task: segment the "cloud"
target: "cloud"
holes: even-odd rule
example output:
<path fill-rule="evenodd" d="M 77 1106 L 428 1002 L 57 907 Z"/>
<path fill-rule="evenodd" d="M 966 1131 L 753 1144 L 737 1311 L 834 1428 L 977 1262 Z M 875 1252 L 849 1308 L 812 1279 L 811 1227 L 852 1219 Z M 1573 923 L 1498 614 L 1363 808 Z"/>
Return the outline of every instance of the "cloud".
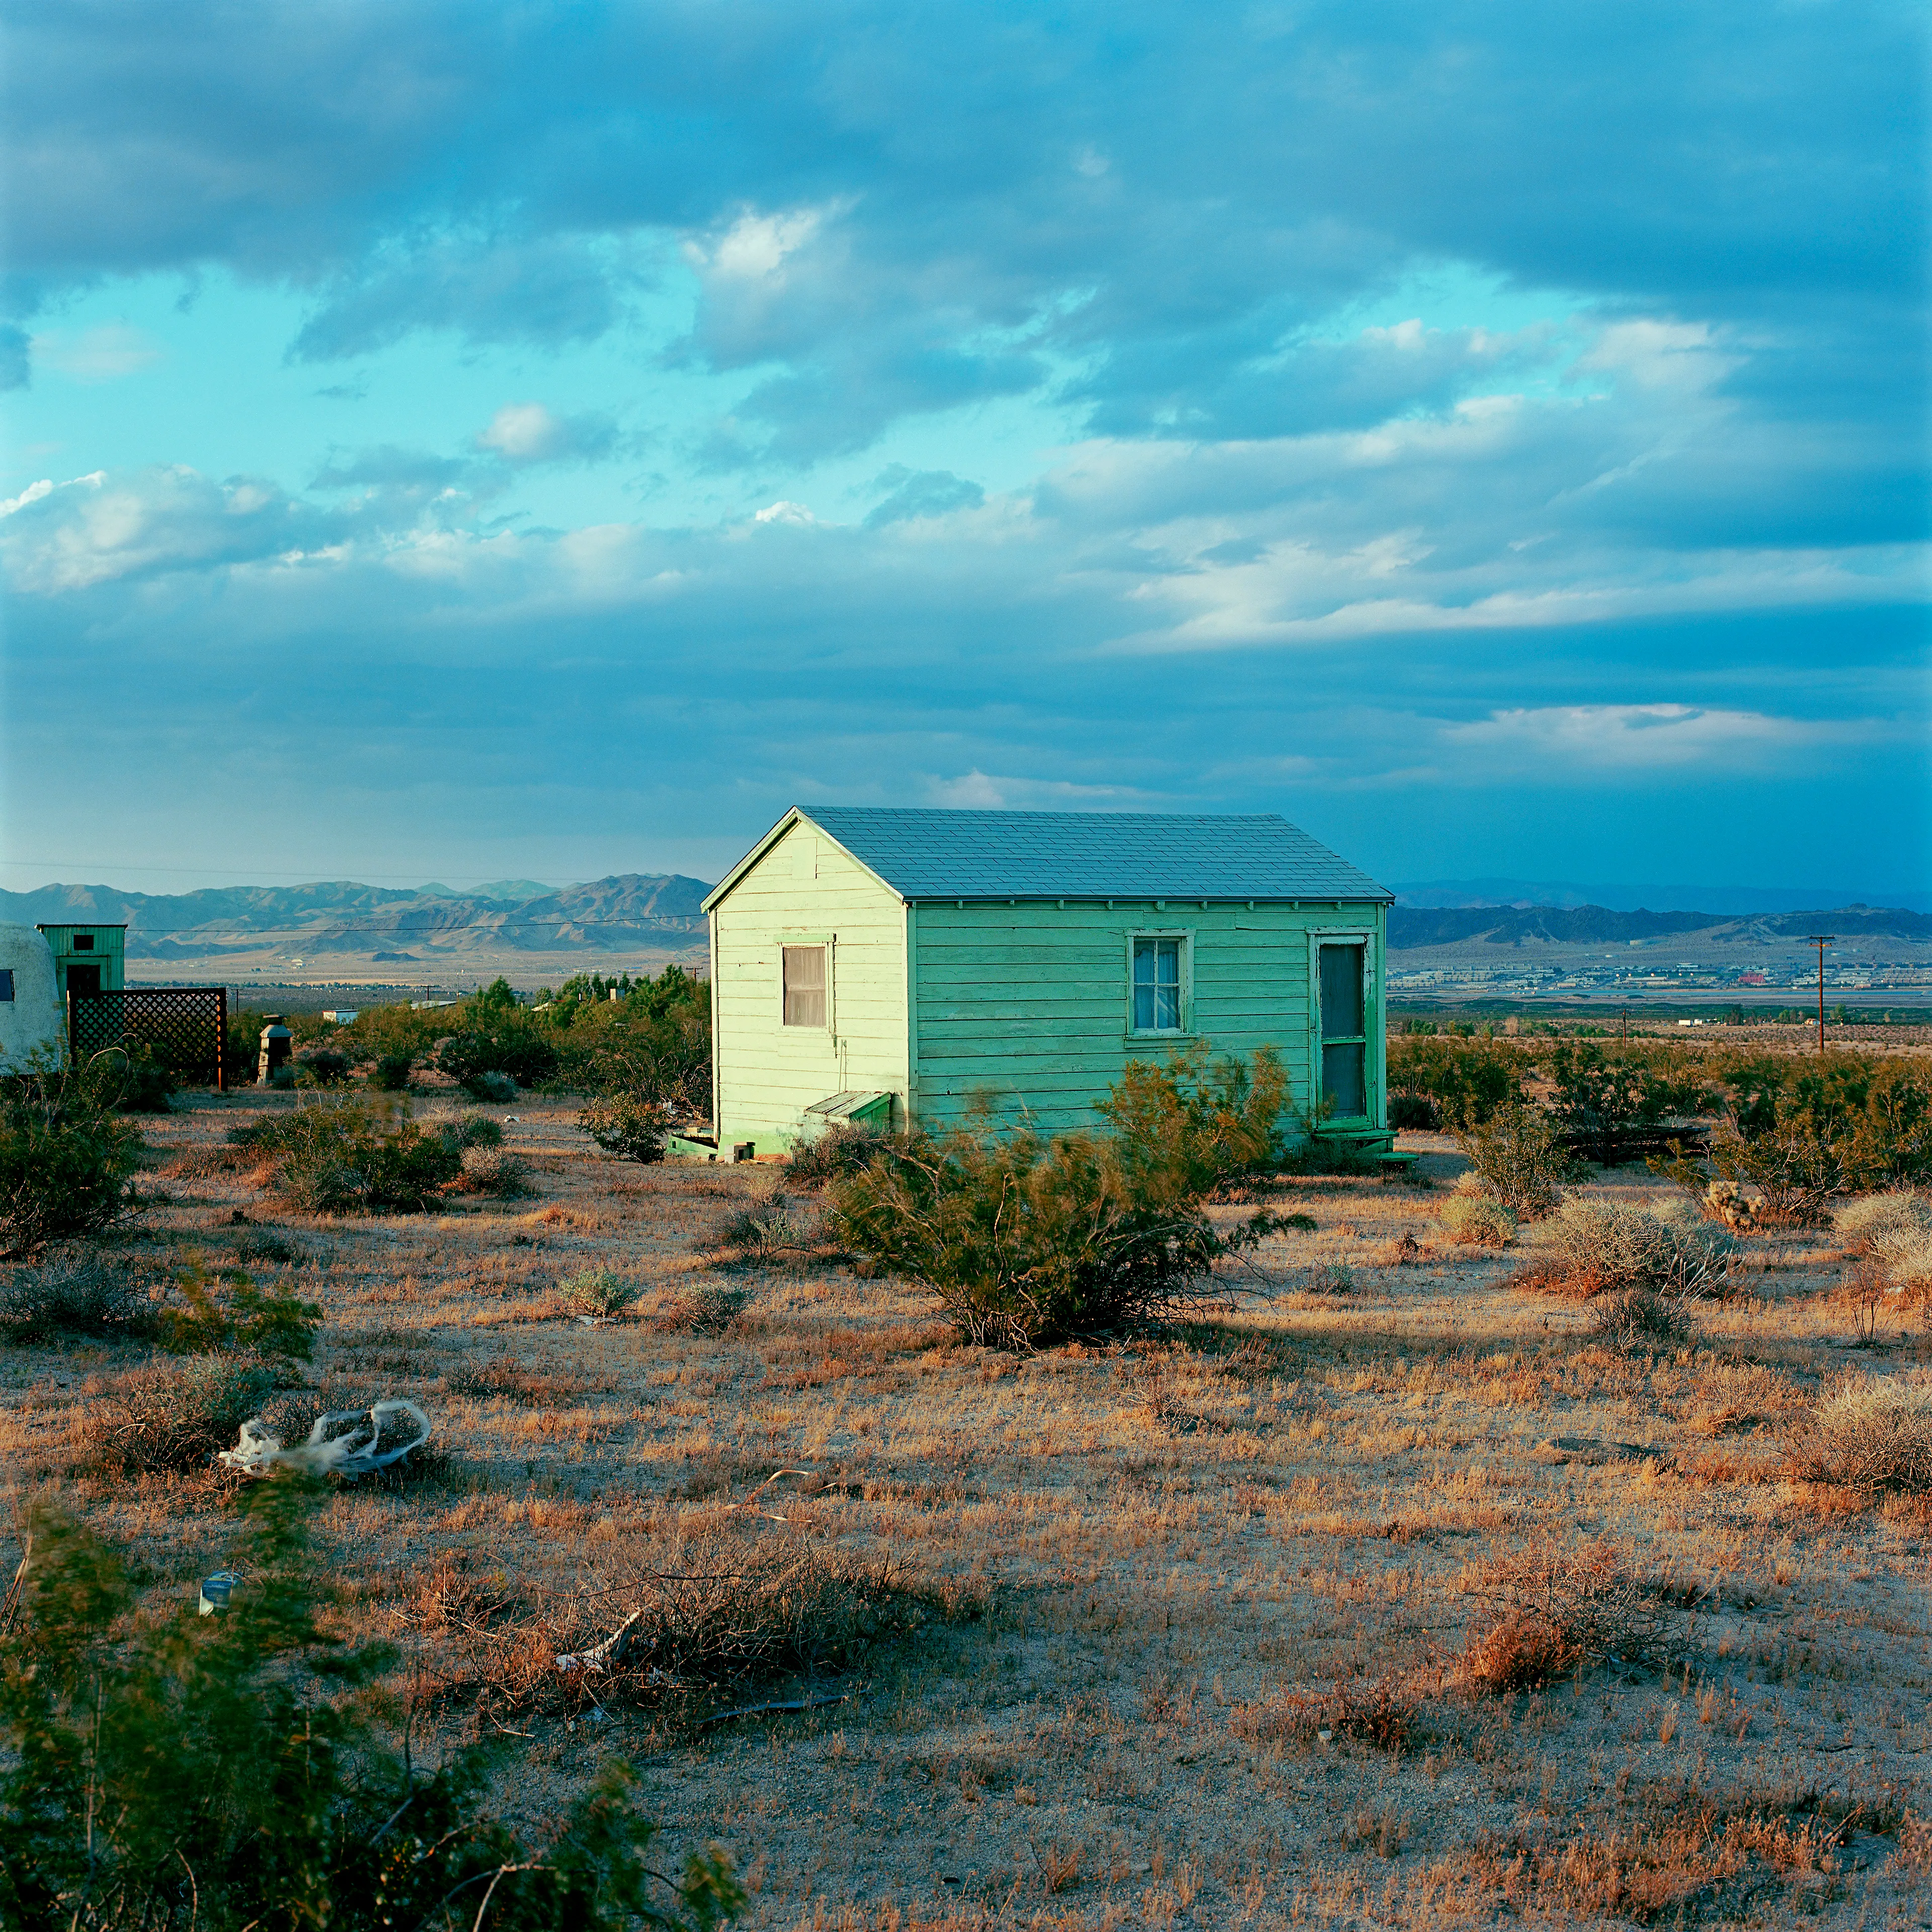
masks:
<path fill-rule="evenodd" d="M 152 367 L 165 353 L 161 346 L 140 329 L 124 322 L 93 327 L 72 337 L 53 332 L 32 337 L 28 345 L 33 361 L 81 383 L 95 384 L 118 380 Z"/>
<path fill-rule="evenodd" d="M 386 244 L 334 280 L 290 347 L 294 361 L 313 363 L 377 352 L 421 330 L 447 330 L 472 344 L 531 342 L 554 348 L 592 340 L 610 331 L 622 314 L 627 295 L 640 278 L 634 268 L 617 262 L 599 238 L 567 234 L 521 238 L 463 234 Z"/>
<path fill-rule="evenodd" d="M 1707 775 L 1746 768 L 1760 769 L 1798 754 L 1874 743 L 1895 730 L 1880 721 L 1808 718 L 1673 703 L 1589 704 L 1499 710 L 1480 720 L 1444 725 L 1440 733 L 1445 744 L 1462 752 L 1478 754 L 1486 764 L 1528 760 L 1560 776 L 1567 771 L 1594 778 L 1606 772 L 1658 774 L 1689 770 Z"/>
<path fill-rule="evenodd" d="M 507 462 L 519 466 L 567 461 L 592 461 L 610 454 L 616 441 L 616 424 L 609 416 L 595 413 L 560 416 L 538 402 L 507 404 L 497 410 L 490 423 L 476 439 L 478 448 L 494 452 Z"/>
<path fill-rule="evenodd" d="M 86 591 L 112 581 L 172 572 L 202 571 L 280 557 L 293 560 L 346 533 L 343 524 L 262 481 L 238 477 L 218 484 L 183 465 L 114 474 L 95 472 L 56 485 L 44 479 L 14 500 L 0 527 L 0 565 L 14 590 L 49 596 Z"/>
<path fill-rule="evenodd" d="M 956 510 L 977 508 L 984 502 L 985 494 L 980 485 L 945 470 L 914 472 L 902 464 L 890 465 L 874 479 L 872 487 L 889 493 L 865 518 L 867 528 L 878 528 L 895 522 L 943 516 Z"/>

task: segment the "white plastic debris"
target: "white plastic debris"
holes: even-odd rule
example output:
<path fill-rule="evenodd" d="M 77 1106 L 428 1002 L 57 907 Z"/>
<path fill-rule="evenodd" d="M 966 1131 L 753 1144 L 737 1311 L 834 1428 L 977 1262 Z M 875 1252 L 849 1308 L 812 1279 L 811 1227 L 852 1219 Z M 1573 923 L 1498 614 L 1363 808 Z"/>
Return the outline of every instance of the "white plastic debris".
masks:
<path fill-rule="evenodd" d="M 430 1437 L 431 1425 L 423 1410 L 406 1400 L 392 1399 L 376 1402 L 366 1411 L 329 1412 L 316 1418 L 304 1443 L 287 1448 L 255 1418 L 242 1424 L 237 1448 L 219 1452 L 217 1460 L 251 1477 L 268 1474 L 278 1465 L 296 1468 L 310 1474 L 356 1477 L 388 1467 L 424 1446 Z"/>

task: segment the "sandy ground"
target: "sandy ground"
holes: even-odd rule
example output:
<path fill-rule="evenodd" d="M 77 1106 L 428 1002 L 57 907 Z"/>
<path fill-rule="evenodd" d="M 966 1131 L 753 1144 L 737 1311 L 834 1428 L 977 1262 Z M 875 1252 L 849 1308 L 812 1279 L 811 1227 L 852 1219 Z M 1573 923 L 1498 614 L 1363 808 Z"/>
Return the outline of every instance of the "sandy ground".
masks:
<path fill-rule="evenodd" d="M 1442 1246 L 1436 1216 L 1461 1159 L 1444 1138 L 1407 1136 L 1436 1186 L 1306 1180 L 1276 1200 L 1318 1224 L 1268 1244 L 1259 1274 L 1230 1276 L 1236 1310 L 1168 1340 L 1007 1357 L 958 1345 L 920 1295 L 811 1254 L 723 1272 L 709 1243 L 729 1212 L 784 1184 L 783 1168 L 624 1166 L 578 1132 L 572 1106 L 529 1100 L 496 1112 L 540 1192 L 524 1202 L 453 1203 L 448 1214 L 319 1222 L 280 1212 L 248 1172 L 198 1174 L 195 1154 L 283 1097 L 243 1094 L 149 1122 L 148 1206 L 110 1246 L 152 1270 L 272 1230 L 299 1251 L 296 1280 L 328 1313 L 300 1408 L 404 1394 L 432 1412 L 446 1456 L 436 1480 L 335 1496 L 322 1534 L 358 1627 L 406 1642 L 422 1680 L 458 1683 L 456 1601 L 488 1605 L 538 1648 L 614 1627 L 637 1579 L 806 1550 L 887 1562 L 926 1606 L 924 1623 L 831 1671 L 746 1688 L 742 1701 L 838 1696 L 845 1702 L 706 1726 L 638 1706 L 490 1706 L 506 1744 L 502 1803 L 535 1820 L 614 1752 L 637 1763 L 670 1855 L 716 1840 L 748 1879 L 758 1927 L 1591 1924 L 1932 1924 L 1928 1571 L 1932 1512 L 1922 1500 L 1868 1502 L 1792 1478 L 1782 1447 L 1818 1396 L 1846 1376 L 1896 1373 L 1932 1359 L 1919 1322 L 1857 1349 L 1829 1236 L 1782 1232 L 1750 1238 L 1744 1294 L 1709 1315 L 1700 1343 L 1664 1358 L 1620 1354 L 1588 1334 L 1586 1308 L 1506 1285 L 1523 1256 Z M 226 1546 L 230 1492 L 212 1476 L 114 1478 L 89 1466 L 89 1390 L 142 1352 L 71 1346 L 0 1349 L 0 1462 L 10 1498 L 47 1485 L 152 1564 L 158 1593 L 190 1592 Z M 1464 1646 L 1497 1605 L 1510 1560 L 1607 1546 L 1678 1620 L 1669 1671 L 1598 1662 L 1546 1692 L 1486 1697 L 1462 1681 Z M 592 1330 L 560 1312 L 559 1280 L 595 1264 L 634 1275 L 644 1292 L 629 1318 Z M 749 1291 L 742 1321 L 718 1337 L 663 1326 L 679 1298 L 722 1282 Z M 1333 1716 L 1379 1681 L 1407 1718 L 1384 1748 Z M 424 1721 L 453 1739 L 484 1721 L 458 1690 Z M 1658 1187 L 1639 1169 L 1586 1184 L 1628 1196 Z M 1343 1292 L 1311 1292 L 1317 1263 L 1349 1269 Z"/>

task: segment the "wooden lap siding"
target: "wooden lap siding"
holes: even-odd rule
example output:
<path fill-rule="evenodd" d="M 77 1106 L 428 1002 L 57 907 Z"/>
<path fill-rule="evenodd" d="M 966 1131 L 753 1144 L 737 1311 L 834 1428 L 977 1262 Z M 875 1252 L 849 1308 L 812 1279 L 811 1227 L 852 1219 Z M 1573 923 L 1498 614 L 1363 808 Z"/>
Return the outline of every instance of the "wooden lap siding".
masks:
<path fill-rule="evenodd" d="M 1162 1061 L 1179 1046 L 1198 1038 L 1214 1053 L 1247 1055 L 1265 1045 L 1280 1052 L 1298 1107 L 1312 1104 L 1310 933 L 1370 934 L 1369 1081 L 1372 1118 L 1382 1120 L 1383 911 L 1373 904 L 1317 909 L 1119 902 L 1112 909 L 1091 904 L 972 904 L 962 908 L 925 902 L 917 908 L 915 963 L 918 1118 L 935 1130 L 962 1120 L 976 1090 L 991 1093 L 1003 1124 L 1017 1124 L 1022 1103 L 1034 1126 L 1051 1133 L 1098 1124 L 1094 1106 L 1133 1059 Z M 1136 931 L 1191 933 L 1192 1000 L 1189 1035 L 1180 1041 L 1128 1036 L 1126 938 Z"/>
<path fill-rule="evenodd" d="M 908 1085 L 904 908 L 898 898 L 812 826 L 796 824 L 718 905 L 716 916 L 715 1011 L 718 1124 L 722 1144 L 753 1141 L 760 1153 L 778 1151 L 796 1138 L 803 1109 L 838 1092 L 854 1089 L 905 1093 Z M 782 1024 L 781 946 L 820 942 L 831 947 L 829 1029 L 788 1028 Z"/>

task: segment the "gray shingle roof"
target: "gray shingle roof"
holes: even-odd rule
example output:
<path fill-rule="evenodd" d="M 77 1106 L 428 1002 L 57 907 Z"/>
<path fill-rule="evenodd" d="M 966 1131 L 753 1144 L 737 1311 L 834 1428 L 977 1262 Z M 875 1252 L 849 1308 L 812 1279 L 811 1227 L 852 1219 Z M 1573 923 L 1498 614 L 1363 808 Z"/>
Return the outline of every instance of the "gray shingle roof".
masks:
<path fill-rule="evenodd" d="M 800 811 L 908 900 L 964 898 L 1392 901 L 1392 893 L 1278 815 L 1153 814 L 1010 811 L 818 807 Z"/>

